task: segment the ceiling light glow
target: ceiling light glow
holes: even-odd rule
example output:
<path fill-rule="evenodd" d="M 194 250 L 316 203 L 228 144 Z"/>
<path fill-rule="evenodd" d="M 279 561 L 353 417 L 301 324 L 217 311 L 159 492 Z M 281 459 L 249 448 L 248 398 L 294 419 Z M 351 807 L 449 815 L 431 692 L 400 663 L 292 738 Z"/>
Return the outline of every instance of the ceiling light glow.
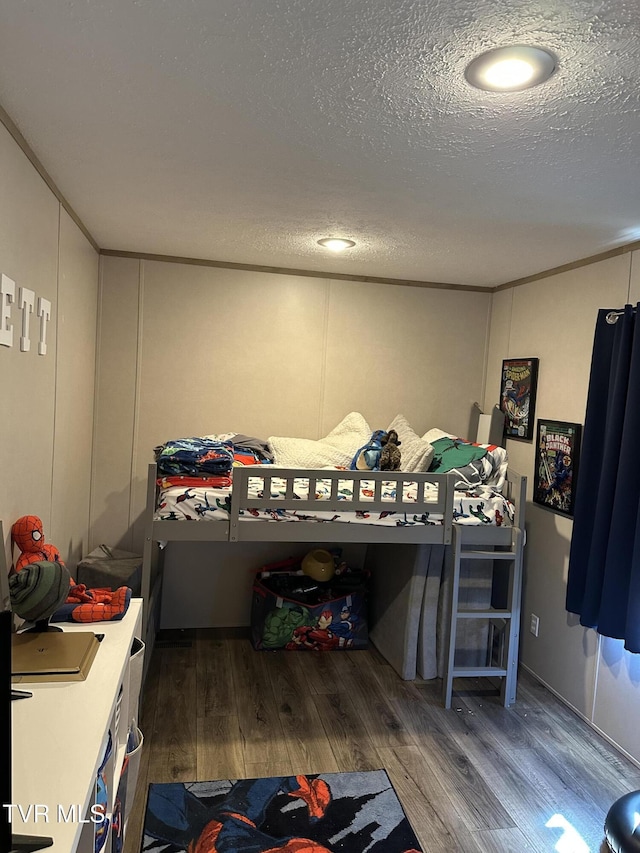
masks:
<path fill-rule="evenodd" d="M 466 79 L 474 87 L 489 91 L 519 91 L 539 84 L 547 80 L 553 73 L 556 67 L 556 58 L 549 52 L 541 48 L 522 45 L 515 45 L 509 47 L 497 48 L 480 55 L 469 64 L 465 72 Z"/>
<path fill-rule="evenodd" d="M 317 240 L 318 244 L 334 252 L 340 252 L 348 248 L 351 248 L 356 245 L 354 241 L 342 238 L 324 238 Z"/>
<path fill-rule="evenodd" d="M 533 67 L 528 63 L 519 59 L 506 59 L 496 63 L 487 70 L 485 74 L 485 80 L 494 88 L 502 88 L 504 89 L 517 87 L 527 83 L 533 75 L 534 71 Z"/>

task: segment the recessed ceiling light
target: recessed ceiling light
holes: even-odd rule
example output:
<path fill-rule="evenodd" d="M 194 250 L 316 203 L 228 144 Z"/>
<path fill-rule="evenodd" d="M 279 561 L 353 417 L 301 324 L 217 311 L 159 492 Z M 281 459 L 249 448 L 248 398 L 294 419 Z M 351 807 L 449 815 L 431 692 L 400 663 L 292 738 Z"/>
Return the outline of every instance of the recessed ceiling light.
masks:
<path fill-rule="evenodd" d="M 467 66 L 465 76 L 470 84 L 481 89 L 491 91 L 517 91 L 526 89 L 546 81 L 553 73 L 556 67 L 556 58 L 549 52 L 541 48 L 523 45 L 516 45 L 494 49 L 480 55 Z"/>
<path fill-rule="evenodd" d="M 324 238 L 317 241 L 318 244 L 334 252 L 339 252 L 351 247 L 355 246 L 355 242 L 351 240 L 340 238 Z"/>

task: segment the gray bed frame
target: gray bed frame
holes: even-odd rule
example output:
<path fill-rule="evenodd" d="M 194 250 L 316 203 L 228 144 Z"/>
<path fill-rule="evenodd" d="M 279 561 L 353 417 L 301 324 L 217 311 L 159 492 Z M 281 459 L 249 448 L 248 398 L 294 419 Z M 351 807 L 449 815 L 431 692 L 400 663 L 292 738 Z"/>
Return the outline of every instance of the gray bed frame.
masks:
<path fill-rule="evenodd" d="M 424 628 L 425 611 L 422 600 L 428 585 L 428 567 L 433 558 L 432 546 L 440 546 L 440 553 L 451 543 L 454 513 L 454 477 L 449 474 L 420 474 L 396 471 L 370 472 L 271 468 L 238 467 L 233 470 L 233 486 L 229 520 L 155 520 L 158 468 L 152 462 L 148 469 L 142 578 L 143 629 L 147 645 L 147 662 L 155 640 L 162 586 L 162 550 L 167 542 L 256 542 L 367 543 L 367 561 L 377 578 L 372 614 L 372 640 L 404 679 L 414 678 L 419 660 L 418 635 Z M 391 511 L 413 515 L 426 512 L 442 514 L 444 523 L 431 525 L 385 526 L 310 521 L 272 522 L 239 515 L 242 510 L 275 508 L 303 511 Z M 499 548 L 512 543 L 513 528 L 524 529 L 526 478 L 509 470 L 504 492 L 517 508 L 514 523 L 509 526 L 457 526 L 464 544 Z M 257 498 L 249 496 L 249 479 L 258 476 L 264 479 L 264 494 L 269 495 L 271 478 L 286 479 L 287 486 L 284 498 Z M 364 480 L 374 483 L 374 495 L 372 500 L 345 500 L 338 492 L 339 482 L 352 481 L 354 495 L 359 495 L 358 484 Z M 316 480 L 332 481 L 330 499 L 314 497 Z M 295 478 L 309 479 L 308 500 L 294 497 Z M 403 482 L 418 483 L 418 501 L 403 501 Z M 382 482 L 397 482 L 395 501 L 381 500 Z M 426 483 L 437 488 L 437 498 L 424 496 Z M 391 560 L 395 571 L 387 570 Z"/>

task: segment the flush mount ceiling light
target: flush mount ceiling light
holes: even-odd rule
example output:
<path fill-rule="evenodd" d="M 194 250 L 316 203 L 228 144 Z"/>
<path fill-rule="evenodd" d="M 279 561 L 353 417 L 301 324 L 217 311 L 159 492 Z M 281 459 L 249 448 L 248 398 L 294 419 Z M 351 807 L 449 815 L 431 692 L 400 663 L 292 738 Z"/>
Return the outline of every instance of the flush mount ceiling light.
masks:
<path fill-rule="evenodd" d="M 549 79 L 556 67 L 556 58 L 549 52 L 541 48 L 523 45 L 514 45 L 494 49 L 480 55 L 467 66 L 465 76 L 468 82 L 475 87 L 489 91 L 519 91 L 535 86 Z"/>
<path fill-rule="evenodd" d="M 340 238 L 324 238 L 317 241 L 318 244 L 334 252 L 339 252 L 355 246 L 355 242 L 351 240 Z"/>

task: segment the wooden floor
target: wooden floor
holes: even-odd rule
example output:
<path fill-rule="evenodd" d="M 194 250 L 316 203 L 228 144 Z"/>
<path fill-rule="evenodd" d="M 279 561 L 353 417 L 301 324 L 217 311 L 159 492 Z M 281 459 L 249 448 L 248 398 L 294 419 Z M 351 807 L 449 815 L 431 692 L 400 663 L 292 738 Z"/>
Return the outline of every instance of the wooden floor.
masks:
<path fill-rule="evenodd" d="M 144 693 L 141 724 L 144 740 L 135 806 L 130 816 L 125 853 L 138 853 L 147 788 L 149 782 L 194 781 L 386 768 L 425 853 L 515 853 L 522 851 L 581 853 L 604 851 L 602 825 L 608 808 L 620 795 L 640 787 L 640 769 L 628 762 L 534 679 L 521 672 L 516 705 L 503 709 L 495 692 L 483 681 L 458 680 L 451 711 L 441 707 L 441 681 L 403 682 L 376 650 L 338 653 L 254 652 L 247 637 L 204 630 L 191 632 L 170 632 L 154 651 Z"/>

